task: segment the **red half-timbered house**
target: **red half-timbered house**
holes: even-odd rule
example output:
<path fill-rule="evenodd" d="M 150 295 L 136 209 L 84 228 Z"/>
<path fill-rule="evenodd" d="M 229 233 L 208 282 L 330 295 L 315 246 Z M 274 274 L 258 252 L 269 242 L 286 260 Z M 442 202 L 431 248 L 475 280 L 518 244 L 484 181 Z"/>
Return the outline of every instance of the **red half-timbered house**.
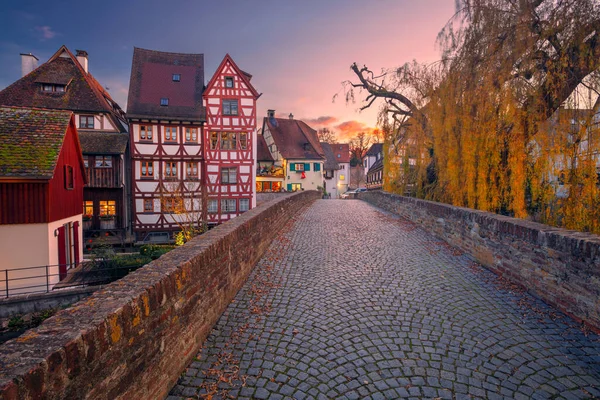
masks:
<path fill-rule="evenodd" d="M 206 112 L 206 124 L 204 128 L 206 175 L 205 179 L 207 196 L 207 216 L 209 224 L 216 224 L 224 222 L 256 206 L 255 189 L 256 172 L 255 168 L 256 148 L 256 104 L 259 94 L 250 82 L 251 75 L 239 69 L 228 53 L 221 63 L 204 91 L 203 101 Z"/>
<path fill-rule="evenodd" d="M 10 292 L 28 291 L 24 287 L 34 288 L 38 286 L 45 288 L 58 282 L 69 267 L 74 265 L 82 259 L 82 214 L 83 188 L 86 181 L 84 165 L 73 112 L 30 108 L 0 107 L 0 255 L 0 270 L 8 270 Z M 20 268 L 47 266 L 49 268 L 25 270 Z M 1 282 L 0 292 L 6 291 L 6 282 Z"/>
<path fill-rule="evenodd" d="M 204 121 L 204 109 L 202 105 L 202 92 L 204 85 L 204 71 L 203 54 L 171 53 L 135 48 L 133 58 L 128 101 L 127 117 L 130 124 L 130 139 L 132 154 L 132 178 L 133 226 L 138 241 L 160 241 L 169 240 L 174 232 L 181 230 L 182 225 L 199 225 L 204 219 L 202 180 L 204 173 L 203 142 L 202 128 Z"/>

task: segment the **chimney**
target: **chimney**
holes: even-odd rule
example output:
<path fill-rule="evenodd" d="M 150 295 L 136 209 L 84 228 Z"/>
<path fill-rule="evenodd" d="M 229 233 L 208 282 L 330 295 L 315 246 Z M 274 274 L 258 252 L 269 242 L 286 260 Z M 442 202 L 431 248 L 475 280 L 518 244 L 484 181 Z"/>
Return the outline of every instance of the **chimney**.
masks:
<path fill-rule="evenodd" d="M 270 109 L 268 110 L 267 111 L 267 116 L 270 118 L 274 118 L 275 116 L 275 110 Z"/>
<path fill-rule="evenodd" d="M 293 115 L 291 112 L 289 115 L 289 119 L 292 120 L 294 116 Z"/>
<path fill-rule="evenodd" d="M 86 73 L 88 73 L 88 54 L 86 51 L 82 50 L 76 50 L 76 55 L 77 59 L 83 68 Z"/>
<path fill-rule="evenodd" d="M 38 58 L 36 57 L 31 53 L 25 54 L 27 53 L 22 53 L 20 54 L 21 58 L 21 69 L 22 77 L 23 77 L 31 72 L 38 67 Z"/>

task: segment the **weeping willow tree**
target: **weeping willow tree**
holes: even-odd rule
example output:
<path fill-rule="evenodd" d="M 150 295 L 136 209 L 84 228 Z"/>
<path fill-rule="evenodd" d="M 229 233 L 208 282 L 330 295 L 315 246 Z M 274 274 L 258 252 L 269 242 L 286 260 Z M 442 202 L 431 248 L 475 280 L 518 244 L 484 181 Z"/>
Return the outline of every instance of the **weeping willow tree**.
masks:
<path fill-rule="evenodd" d="M 520 218 L 533 217 L 541 221 L 576 229 L 598 232 L 600 228 L 596 166 L 600 146 L 593 116 L 599 105 L 583 93 L 596 90 L 600 53 L 600 6 L 595 0 L 457 0 L 455 15 L 438 35 L 442 60 L 432 65 L 422 65 L 415 62 L 377 74 L 366 67 L 350 66 L 358 80 L 347 84 L 347 101 L 364 92 L 363 109 L 380 103 L 380 123 L 386 127 L 387 169 L 392 182 L 385 189 L 405 193 L 410 184 L 410 192 L 428 199 L 515 216 Z"/>

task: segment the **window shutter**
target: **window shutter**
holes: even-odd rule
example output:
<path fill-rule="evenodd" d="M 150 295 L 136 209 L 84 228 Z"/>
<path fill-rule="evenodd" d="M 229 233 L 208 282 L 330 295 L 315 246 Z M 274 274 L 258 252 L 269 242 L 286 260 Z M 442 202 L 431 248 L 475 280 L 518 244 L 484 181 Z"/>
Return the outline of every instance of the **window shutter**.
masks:
<path fill-rule="evenodd" d="M 318 171 L 316 172 L 320 171 L 320 164 L 318 163 L 314 163 L 314 171 Z"/>
<path fill-rule="evenodd" d="M 79 256 L 79 221 L 75 221 L 73 224 L 73 231 L 74 251 L 74 258 L 75 264 L 79 264 L 80 261 Z"/>
<path fill-rule="evenodd" d="M 287 185 L 287 191 L 291 192 L 292 190 L 292 185 L 293 184 L 289 183 Z"/>
<path fill-rule="evenodd" d="M 306 171 L 310 171 L 310 163 L 304 163 L 304 170 Z"/>
<path fill-rule="evenodd" d="M 296 170 L 295 165 L 295 163 L 290 163 L 290 171 L 294 171 Z"/>
<path fill-rule="evenodd" d="M 59 274 L 59 279 L 61 280 L 65 278 L 67 269 L 66 262 L 66 243 L 65 228 L 66 227 L 62 226 L 57 229 L 58 254 Z"/>

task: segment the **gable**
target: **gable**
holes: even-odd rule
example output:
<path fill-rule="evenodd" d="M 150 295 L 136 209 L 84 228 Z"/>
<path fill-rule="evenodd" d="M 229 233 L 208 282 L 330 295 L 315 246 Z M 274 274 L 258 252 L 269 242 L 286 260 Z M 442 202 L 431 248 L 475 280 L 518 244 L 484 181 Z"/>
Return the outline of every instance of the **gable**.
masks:
<path fill-rule="evenodd" d="M 229 95 L 233 96 L 250 97 L 258 98 L 259 94 L 250 82 L 250 75 L 240 70 L 228 53 L 226 55 L 213 75 L 206 88 L 205 95 L 212 96 L 225 96 Z M 226 78 L 232 78 L 233 82 L 233 88 L 226 87 Z"/>

